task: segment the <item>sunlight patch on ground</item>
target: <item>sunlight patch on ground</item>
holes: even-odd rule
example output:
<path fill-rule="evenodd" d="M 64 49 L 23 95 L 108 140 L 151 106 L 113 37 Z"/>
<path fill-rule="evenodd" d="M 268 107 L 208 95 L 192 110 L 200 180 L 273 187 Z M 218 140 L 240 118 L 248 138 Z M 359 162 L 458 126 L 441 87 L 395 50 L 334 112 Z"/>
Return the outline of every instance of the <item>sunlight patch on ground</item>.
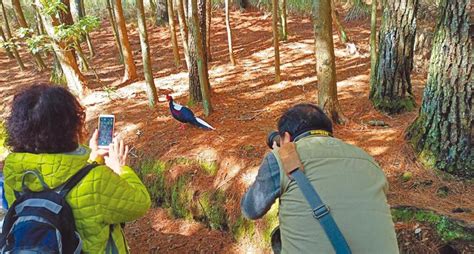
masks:
<path fill-rule="evenodd" d="M 247 188 L 254 182 L 257 175 L 258 174 L 258 168 L 254 168 L 257 169 L 257 170 L 248 170 L 242 175 L 241 180 L 242 184 Z"/>

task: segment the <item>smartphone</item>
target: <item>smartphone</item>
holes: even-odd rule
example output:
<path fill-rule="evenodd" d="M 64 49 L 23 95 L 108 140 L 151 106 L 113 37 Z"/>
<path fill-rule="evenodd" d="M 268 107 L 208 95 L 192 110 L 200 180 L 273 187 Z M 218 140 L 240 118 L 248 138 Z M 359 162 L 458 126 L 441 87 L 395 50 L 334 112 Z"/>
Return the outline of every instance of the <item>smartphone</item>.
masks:
<path fill-rule="evenodd" d="M 109 146 L 113 141 L 115 117 L 114 115 L 101 115 L 99 116 L 98 127 L 98 148 L 103 149 L 107 149 Z"/>

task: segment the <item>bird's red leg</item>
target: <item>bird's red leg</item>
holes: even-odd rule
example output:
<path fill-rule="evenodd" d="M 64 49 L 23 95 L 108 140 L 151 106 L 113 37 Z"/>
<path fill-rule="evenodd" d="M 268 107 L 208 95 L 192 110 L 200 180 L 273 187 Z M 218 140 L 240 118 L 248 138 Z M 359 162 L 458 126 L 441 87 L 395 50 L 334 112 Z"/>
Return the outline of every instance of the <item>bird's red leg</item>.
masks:
<path fill-rule="evenodd" d="M 181 123 L 179 129 L 180 130 L 184 131 L 186 126 L 184 125 L 186 124 Z"/>

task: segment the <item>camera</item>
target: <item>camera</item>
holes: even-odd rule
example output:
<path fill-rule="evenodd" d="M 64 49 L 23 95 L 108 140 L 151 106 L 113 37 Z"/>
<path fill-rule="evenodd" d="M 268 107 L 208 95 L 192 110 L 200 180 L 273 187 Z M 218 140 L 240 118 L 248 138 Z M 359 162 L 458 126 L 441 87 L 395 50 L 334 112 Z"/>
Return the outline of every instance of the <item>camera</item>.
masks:
<path fill-rule="evenodd" d="M 272 131 L 267 135 L 267 139 L 266 142 L 267 146 L 271 149 L 273 149 L 273 143 L 276 142 L 277 146 L 280 146 L 280 138 L 281 138 L 278 132 L 276 131 Z"/>

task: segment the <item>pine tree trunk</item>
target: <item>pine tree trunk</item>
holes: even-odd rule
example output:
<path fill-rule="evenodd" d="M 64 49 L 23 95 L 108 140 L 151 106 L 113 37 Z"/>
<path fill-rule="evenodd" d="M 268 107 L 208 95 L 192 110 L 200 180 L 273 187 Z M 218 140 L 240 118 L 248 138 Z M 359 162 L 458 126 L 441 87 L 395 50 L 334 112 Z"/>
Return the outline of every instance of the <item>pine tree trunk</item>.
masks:
<path fill-rule="evenodd" d="M 232 35 L 232 33 L 230 23 L 230 7 L 229 0 L 225 0 L 225 17 L 227 33 L 228 45 L 229 55 L 230 61 L 232 65 L 235 65 L 235 60 L 233 54 Z"/>
<path fill-rule="evenodd" d="M 115 20 L 115 18 L 113 14 L 113 1 L 115 0 L 106 0 L 107 8 L 108 12 L 109 22 L 112 27 L 112 30 L 114 37 L 119 56 L 119 61 L 120 63 L 124 63 L 124 59 L 122 51 L 122 47 L 120 41 L 118 33 L 118 29 L 117 24 Z"/>
<path fill-rule="evenodd" d="M 340 108 L 337 96 L 336 76 L 335 59 L 332 32 L 332 28 L 331 7 L 330 0 L 313 0 L 313 21 L 315 37 L 316 73 L 317 71 L 318 87 L 318 97 L 319 105 L 330 118 L 336 123 L 341 123 L 345 122 L 345 119 Z"/>
<path fill-rule="evenodd" d="M 136 0 L 137 14 L 138 25 L 140 37 L 140 41 L 142 54 L 144 74 L 146 83 L 145 89 L 148 97 L 149 106 L 153 107 L 157 104 L 158 98 L 157 93 L 153 77 L 153 74 L 151 66 L 150 55 L 150 51 L 148 41 L 148 37 L 146 25 L 144 6 L 143 0 Z"/>
<path fill-rule="evenodd" d="M 287 4 L 286 1 L 288 0 L 281 0 L 281 16 L 280 14 L 281 20 L 281 28 L 282 33 L 281 38 L 283 41 L 287 41 L 288 37 L 287 24 L 287 7 L 286 9 Z"/>
<path fill-rule="evenodd" d="M 160 25 L 164 24 L 168 22 L 168 13 L 167 0 L 157 0 L 157 9 L 155 25 Z"/>
<path fill-rule="evenodd" d="M 472 13 L 472 4 L 467 0 L 442 0 L 440 7 L 440 18 L 434 38 L 427 81 L 424 92 L 422 105 L 418 117 L 408 130 L 407 136 L 418 153 L 420 158 L 427 166 L 437 168 L 461 176 L 474 177 L 473 130 L 473 89 L 474 85 L 473 76 L 473 40 L 470 34 L 470 13 Z"/>
<path fill-rule="evenodd" d="M 370 84 L 371 88 L 376 81 L 376 76 L 377 52 L 377 46 L 376 42 L 377 34 L 377 0 L 372 0 L 371 11 L 371 24 L 370 45 L 370 53 L 371 63 L 370 80 Z"/>
<path fill-rule="evenodd" d="M 247 9 L 247 8 L 249 4 L 248 5 L 248 0 L 237 0 L 238 6 L 239 6 L 241 10 L 246 9 Z"/>
<path fill-rule="evenodd" d="M 273 39 L 274 53 L 276 54 L 274 55 L 275 61 L 275 83 L 279 83 L 281 81 L 280 72 L 280 63 L 279 46 L 279 42 L 278 21 L 278 0 L 272 0 L 272 19 Z"/>
<path fill-rule="evenodd" d="M 83 98 L 88 92 L 86 79 L 80 71 L 75 58 L 74 54 L 72 50 L 67 43 L 59 40 L 56 36 L 54 27 L 69 22 L 66 20 L 62 21 L 55 16 L 48 16 L 41 14 L 45 27 L 47 34 L 55 41 L 52 43 L 54 51 L 56 54 L 60 63 L 69 88 L 72 93 L 81 98 Z M 44 8 L 41 0 L 36 0 L 36 3 L 39 8 Z"/>
<path fill-rule="evenodd" d="M 11 0 L 12 5 L 15 12 L 16 17 L 20 26 L 20 27 L 29 29 L 29 27 L 27 23 L 19 0 Z M 32 55 L 35 60 L 35 61 L 38 71 L 42 72 L 43 71 L 47 68 L 43 60 L 39 54 L 37 53 L 33 53 L 31 52 Z"/>
<path fill-rule="evenodd" d="M 126 25 L 125 20 L 123 13 L 122 5 L 121 0 L 115 0 L 114 12 L 115 14 L 115 19 L 118 25 L 118 33 L 124 59 L 125 71 L 123 81 L 126 82 L 132 81 L 137 79 L 138 75 L 137 76 L 136 66 L 133 59 L 133 55 L 132 51 L 128 37 Z"/>
<path fill-rule="evenodd" d="M 191 66 L 189 54 L 188 39 L 188 29 L 184 12 L 184 9 L 183 0 L 177 0 L 177 7 L 179 26 L 180 30 L 180 34 L 183 46 L 183 49 L 185 57 L 187 69 L 190 70 Z"/>
<path fill-rule="evenodd" d="M 152 20 L 154 25 L 156 25 L 157 17 L 157 5 L 155 0 L 149 0 L 150 9 L 152 10 L 150 10 L 151 20 Z"/>
<path fill-rule="evenodd" d="M 201 30 L 205 31 L 205 25 L 204 26 L 204 30 L 200 23 L 200 17 L 198 17 L 198 5 L 197 0 L 189 0 L 190 4 L 189 21 L 191 30 L 192 38 L 195 40 L 194 43 L 195 50 L 199 77 L 200 87 L 202 98 L 204 113 L 207 117 L 212 111 L 212 107 L 210 99 L 210 88 L 207 69 L 207 62 L 205 58 L 205 51 L 203 47 L 205 43 L 202 38 Z M 200 0 L 200 5 L 203 5 L 204 1 L 204 9 L 205 7 L 205 0 Z M 205 15 L 205 9 L 203 10 L 199 11 L 201 15 Z M 205 17 L 201 16 L 201 20 L 205 23 Z"/>
<path fill-rule="evenodd" d="M 206 49 L 207 53 L 206 54 L 208 63 L 212 61 L 211 48 L 210 40 L 211 34 L 211 29 L 212 9 L 212 1 L 210 0 L 206 0 L 206 7 L 207 5 L 206 12 Z"/>
<path fill-rule="evenodd" d="M 187 21 L 189 31 L 188 32 L 188 43 L 190 64 L 190 68 L 188 68 L 189 82 L 189 104 L 193 105 L 194 104 L 202 101 L 202 95 L 200 87 L 199 73 L 198 68 L 198 61 L 197 48 L 195 35 L 194 31 L 199 30 L 199 26 L 193 22 L 192 9 L 192 4 L 193 0 L 187 0 L 187 16 L 188 23 Z"/>
<path fill-rule="evenodd" d="M 0 0 L 0 4 L 2 9 L 2 13 L 4 18 L 5 28 L 6 40 L 10 40 L 12 37 L 12 36 L 9 24 L 8 15 L 4 6 L 3 1 L 4 0 Z M 17 48 L 14 46 L 11 48 L 10 48 L 17 63 L 20 68 L 21 71 L 23 71 L 27 68 L 24 65 L 19 53 L 18 52 Z"/>
<path fill-rule="evenodd" d="M 86 33 L 85 37 L 88 47 L 89 51 L 89 55 L 91 58 L 95 56 L 95 52 L 89 33 Z M 81 2 L 81 11 L 83 16 L 86 16 L 87 14 L 86 12 L 84 0 L 80 0 Z"/>
<path fill-rule="evenodd" d="M 172 45 L 174 58 L 175 64 L 178 68 L 180 65 L 180 57 L 179 52 L 176 35 L 174 13 L 173 4 L 173 0 L 167 0 L 168 15 L 168 21 L 170 32 Z"/>
<path fill-rule="evenodd" d="M 14 59 L 14 56 L 9 48 L 5 48 L 6 53 L 9 59 Z M 6 42 L 7 40 L 3 31 L 3 29 L 0 25 L 0 36 L 1 36 L 3 41 Z"/>
<path fill-rule="evenodd" d="M 418 6 L 418 0 L 408 0 L 404 1 L 392 0 L 385 0 L 383 17 L 379 37 L 379 49 L 375 77 L 375 81 L 371 86 L 370 97 L 375 107 L 379 110 L 389 113 L 397 113 L 412 110 L 415 106 L 410 75 L 413 67 L 413 56 L 416 31 L 416 14 Z"/>
<path fill-rule="evenodd" d="M 200 29 L 203 53 L 203 58 L 205 62 L 204 66 L 206 75 L 208 75 L 208 67 L 207 63 L 208 63 L 206 46 L 206 40 L 207 34 L 206 23 L 207 17 L 206 19 L 207 10 L 206 6 L 207 2 L 207 0 L 198 0 L 198 11 L 199 25 Z M 208 88 L 210 91 L 210 84 L 208 78 L 207 79 Z"/>
<path fill-rule="evenodd" d="M 340 22 L 338 15 L 336 11 L 336 6 L 334 2 L 334 0 L 331 0 L 331 14 L 333 22 L 335 23 L 338 29 L 337 32 L 339 36 L 341 42 L 345 44 L 346 43 L 350 41 L 350 39 L 347 35 L 344 28 Z M 374 1 L 376 0 L 371 0 Z"/>

